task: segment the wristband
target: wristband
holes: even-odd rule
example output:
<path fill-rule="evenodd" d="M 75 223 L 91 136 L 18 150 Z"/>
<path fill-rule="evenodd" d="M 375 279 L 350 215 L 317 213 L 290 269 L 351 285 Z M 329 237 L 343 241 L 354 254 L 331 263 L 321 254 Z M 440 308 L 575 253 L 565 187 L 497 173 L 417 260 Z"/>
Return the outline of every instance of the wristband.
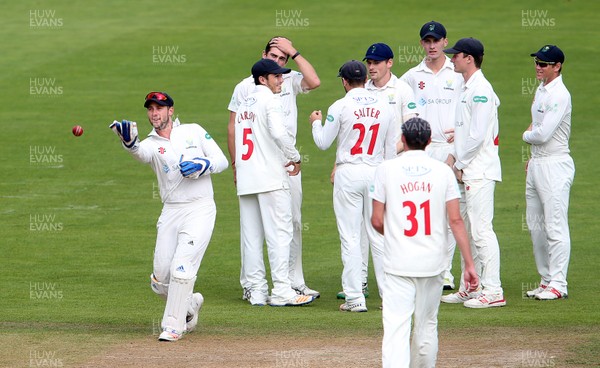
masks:
<path fill-rule="evenodd" d="M 292 56 L 291 57 L 292 61 L 293 60 L 298 56 L 300 55 L 300 52 L 298 51 Z"/>

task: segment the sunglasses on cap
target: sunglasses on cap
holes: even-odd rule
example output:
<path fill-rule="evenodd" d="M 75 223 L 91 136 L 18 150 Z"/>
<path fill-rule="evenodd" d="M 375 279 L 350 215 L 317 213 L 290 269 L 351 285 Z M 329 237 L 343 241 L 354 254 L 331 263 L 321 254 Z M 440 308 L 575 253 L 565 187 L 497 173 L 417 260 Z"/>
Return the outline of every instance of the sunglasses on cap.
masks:
<path fill-rule="evenodd" d="M 168 97 L 164 94 L 160 92 L 150 92 L 150 93 L 146 95 L 145 100 L 154 99 L 152 100 L 164 101 L 168 100 Z"/>
<path fill-rule="evenodd" d="M 534 60 L 535 65 L 539 66 L 540 68 L 544 68 L 550 65 L 554 65 L 557 63 L 555 62 L 550 62 L 542 61 L 536 58 Z"/>

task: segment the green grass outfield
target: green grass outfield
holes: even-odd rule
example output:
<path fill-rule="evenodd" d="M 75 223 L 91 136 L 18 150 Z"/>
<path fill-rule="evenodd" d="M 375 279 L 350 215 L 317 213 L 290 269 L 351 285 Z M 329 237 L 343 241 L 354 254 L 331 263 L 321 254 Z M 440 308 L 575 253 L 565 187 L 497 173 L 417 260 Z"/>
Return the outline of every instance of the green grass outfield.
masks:
<path fill-rule="evenodd" d="M 470 310 L 457 306 L 441 305 L 440 328 L 533 327 L 559 334 L 572 328 L 588 328 L 597 334 L 577 352 L 584 363 L 592 364 L 600 359 L 598 213 L 600 170 L 598 164 L 598 51 L 597 2 L 580 0 L 545 2 L 531 6 L 521 1 L 473 2 L 430 2 L 415 1 L 347 2 L 343 1 L 313 2 L 262 1 L 254 3 L 226 1 L 52 1 L 3 2 L 0 14 L 0 89 L 2 93 L 2 179 L 0 183 L 1 243 L 0 356 L 11 356 L 6 366 L 27 366 L 30 351 L 53 350 L 51 340 L 62 334 L 66 339 L 91 341 L 99 346 L 155 334 L 165 304 L 149 288 L 156 220 L 161 208 L 156 180 L 150 168 L 135 162 L 120 146 L 117 137 L 106 127 L 114 119 L 137 120 L 142 132 L 150 131 L 142 104 L 144 95 L 151 90 L 167 90 L 175 100 L 176 113 L 183 122 L 201 122 L 226 153 L 227 107 L 234 85 L 248 74 L 270 36 L 285 34 L 313 65 L 321 78 L 321 88 L 299 98 L 298 146 L 304 158 L 303 177 L 304 270 L 308 285 L 321 291 L 322 297 L 311 306 L 300 308 L 253 308 L 241 300 L 239 281 L 239 224 L 237 202 L 230 170 L 213 177 L 218 215 L 212 242 L 203 260 L 196 287 L 206 298 L 200 322 L 200 333 L 245 336 L 272 333 L 326 336 L 336 334 L 379 337 L 382 333 L 378 297 L 368 299 L 369 313 L 359 315 L 338 313 L 341 266 L 338 236 L 331 201 L 330 171 L 334 158 L 334 148 L 322 153 L 313 144 L 307 117 L 313 109 L 325 109 L 344 94 L 336 73 L 342 63 L 352 58 L 361 60 L 367 47 L 374 42 L 388 42 L 397 56 L 393 71 L 399 76 L 421 59 L 417 33 L 422 24 L 434 18 L 446 26 L 450 43 L 469 35 L 482 40 L 486 49 L 483 69 L 500 99 L 500 142 L 504 181 L 497 186 L 495 227 L 501 246 L 501 275 L 508 307 L 489 310 Z M 529 54 L 547 43 L 558 44 L 565 53 L 564 80 L 572 95 L 574 108 L 571 147 L 577 170 L 571 194 L 570 221 L 572 244 L 568 300 L 548 303 L 522 299 L 523 291 L 539 281 L 525 224 L 524 163 L 529 151 L 520 136 L 530 123 L 530 106 L 535 88 L 535 73 Z M 70 132 L 74 124 L 82 125 L 86 133 L 77 139 Z M 65 362 L 76 362 L 84 358 L 64 355 Z M 377 294 L 371 276 L 371 296 Z"/>

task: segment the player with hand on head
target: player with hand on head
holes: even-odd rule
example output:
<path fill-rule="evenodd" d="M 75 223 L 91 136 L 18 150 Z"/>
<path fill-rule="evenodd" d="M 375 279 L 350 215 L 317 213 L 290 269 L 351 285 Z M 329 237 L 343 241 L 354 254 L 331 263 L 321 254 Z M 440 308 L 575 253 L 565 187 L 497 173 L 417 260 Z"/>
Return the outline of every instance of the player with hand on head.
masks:
<path fill-rule="evenodd" d="M 262 58 L 273 60 L 281 67 L 285 67 L 290 59 L 296 63 L 298 70 L 283 75 L 280 96 L 283 107 L 284 123 L 286 128 L 293 138 L 294 146 L 296 142 L 297 126 L 297 110 L 296 97 L 300 94 L 305 94 L 320 86 L 320 81 L 318 75 L 310 63 L 294 46 L 290 40 L 284 37 L 273 37 L 267 44 L 262 53 Z M 292 219 L 294 226 L 293 241 L 291 245 L 289 259 L 290 270 L 289 274 L 292 287 L 300 295 L 310 295 L 318 298 L 321 293 L 308 287 L 305 282 L 302 263 L 302 231 L 301 212 L 302 198 L 301 173 L 289 178 L 292 201 Z M 230 115 L 228 129 L 228 147 L 234 171 L 234 181 L 236 180 L 235 139 L 235 122 L 237 110 L 245 99 L 257 88 L 252 75 L 236 85 L 228 108 Z M 240 274 L 240 282 L 244 292 L 244 300 L 248 286 L 247 272 L 242 262 Z"/>
<path fill-rule="evenodd" d="M 571 115 L 572 109 L 571 96 L 563 82 L 561 72 L 565 57 L 561 49 L 554 45 L 545 45 L 537 52 L 530 55 L 534 58 L 537 79 L 541 81 L 531 107 L 532 122 L 522 136 L 523 141 L 531 145 L 531 158 L 528 162 L 526 182 L 527 223 L 530 231 L 537 270 L 541 277 L 539 287 L 526 293 L 528 297 L 534 297 L 539 300 L 553 300 L 567 298 L 567 275 L 571 246 L 568 219 L 568 212 L 570 189 L 574 179 L 575 169 L 573 160 L 570 154 L 569 141 L 571 129 Z"/>
<path fill-rule="evenodd" d="M 328 149 L 337 137 L 336 166 L 333 194 L 333 203 L 341 244 L 341 253 L 343 265 L 342 284 L 346 302 L 339 306 L 341 311 L 358 312 L 367 312 L 367 307 L 362 288 L 362 268 L 363 258 L 361 244 L 361 229 L 365 228 L 370 242 L 377 281 L 381 293 L 385 295 L 384 286 L 382 268 L 383 256 L 383 237 L 374 230 L 370 223 L 371 211 L 371 202 L 368 197 L 369 187 L 376 168 L 383 160 L 396 157 L 397 134 L 394 113 L 386 100 L 382 100 L 364 88 L 367 78 L 367 70 L 363 63 L 353 60 L 342 65 L 339 72 L 346 95 L 330 106 L 323 126 L 321 111 L 313 111 L 309 118 L 315 143 L 322 151 Z"/>
<path fill-rule="evenodd" d="M 383 367 L 434 367 L 438 349 L 437 318 L 443 285 L 443 273 L 446 265 L 447 255 L 445 240 L 449 223 L 465 261 L 464 280 L 467 290 L 474 291 L 478 285 L 478 278 L 470 251 L 469 239 L 459 209 L 459 190 L 452 170 L 442 162 L 428 157 L 424 150 L 431 140 L 431 129 L 427 121 L 419 118 L 411 118 L 403 124 L 401 138 L 404 145 L 404 154 L 394 159 L 385 161 L 377 167 L 371 196 L 373 203 L 372 225 L 385 238 L 384 253 L 384 266 L 386 282 L 386 290 L 382 315 L 384 330 L 382 349 Z M 412 344 L 410 340 L 412 319 L 413 325 Z"/>
<path fill-rule="evenodd" d="M 401 78 L 410 86 L 414 93 L 419 117 L 428 121 L 431 127 L 431 142 L 424 150 L 433 158 L 444 162 L 453 150 L 454 134 L 454 128 L 456 108 L 464 82 L 461 74 L 456 72 L 450 59 L 443 51 L 448 44 L 446 28 L 440 23 L 433 20 L 424 24 L 420 30 L 420 44 L 426 55 L 420 63 L 406 72 Z M 444 289 L 451 290 L 455 288 L 453 276 L 451 272 L 456 243 L 450 228 L 448 228 L 448 265 L 444 275 Z M 462 196 L 460 200 L 464 200 L 464 185 L 459 184 Z M 461 202 L 461 209 L 464 209 L 464 202 Z"/>
<path fill-rule="evenodd" d="M 228 165 L 227 159 L 217 144 L 199 124 L 181 124 L 178 119 L 173 122 L 174 100 L 165 92 L 151 92 L 146 96 L 144 104 L 150 124 L 153 128 L 147 138 L 140 142 L 138 137 L 137 124 L 126 120 L 113 122 L 110 127 L 120 138 L 123 146 L 134 158 L 143 163 L 149 164 L 157 176 L 163 208 L 157 224 L 157 236 L 154 254 L 153 271 L 150 277 L 151 289 L 166 300 L 166 305 L 161 323 L 162 331 L 158 339 L 162 341 L 177 341 L 186 333 L 194 330 L 197 324 L 199 312 L 204 300 L 202 293 L 193 293 L 194 285 L 201 262 L 212 235 L 216 214 L 211 175 L 225 170 Z"/>
<path fill-rule="evenodd" d="M 280 96 L 283 74 L 288 74 L 292 70 L 280 66 L 271 59 L 261 59 L 253 65 L 252 70 L 256 88 L 241 104 L 236 114 L 235 129 L 235 160 L 237 164 L 237 190 L 240 212 L 240 232 L 242 248 L 242 262 L 246 275 L 245 297 L 252 305 L 293 306 L 311 303 L 316 296 L 299 294 L 292 288 L 289 276 L 289 257 L 293 234 L 292 211 L 292 200 L 289 177 L 300 174 L 301 158 L 294 145 L 294 138 L 285 127 L 283 109 Z M 263 241 L 266 240 L 273 287 L 269 302 L 265 266 L 263 260 Z"/>
<path fill-rule="evenodd" d="M 454 152 L 447 156 L 447 164 L 452 167 L 458 181 L 465 184 L 465 212 L 471 238 L 472 252 L 477 259 L 476 267 L 481 280 L 482 291 L 468 292 L 462 285 L 458 292 L 443 296 L 442 301 L 446 303 L 463 303 L 464 307 L 475 308 L 501 307 L 506 305 L 500 278 L 500 250 L 498 240 L 493 228 L 494 206 L 494 194 L 496 182 L 501 182 L 501 165 L 499 155 L 499 135 L 498 108 L 500 102 L 491 85 L 481 71 L 484 54 L 483 44 L 475 38 L 464 38 L 457 41 L 455 45 L 443 52 L 454 55 L 451 58 L 455 71 L 463 75 L 464 82 L 456 112 Z"/>

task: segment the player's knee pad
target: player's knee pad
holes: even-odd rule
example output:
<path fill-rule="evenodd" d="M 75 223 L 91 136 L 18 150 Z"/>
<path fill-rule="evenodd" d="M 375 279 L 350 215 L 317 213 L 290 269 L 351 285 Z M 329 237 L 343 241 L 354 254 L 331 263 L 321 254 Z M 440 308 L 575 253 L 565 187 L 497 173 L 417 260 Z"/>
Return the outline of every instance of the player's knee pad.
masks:
<path fill-rule="evenodd" d="M 196 279 L 196 274 L 193 272 L 191 264 L 188 262 L 179 262 L 175 264 L 174 263 L 174 267 L 171 271 L 171 278 L 170 282 L 175 282 L 183 284 L 193 283 Z"/>
<path fill-rule="evenodd" d="M 157 294 L 165 299 L 167 298 L 169 284 L 165 284 L 158 281 L 153 273 L 150 276 L 150 282 L 152 290 Z"/>

